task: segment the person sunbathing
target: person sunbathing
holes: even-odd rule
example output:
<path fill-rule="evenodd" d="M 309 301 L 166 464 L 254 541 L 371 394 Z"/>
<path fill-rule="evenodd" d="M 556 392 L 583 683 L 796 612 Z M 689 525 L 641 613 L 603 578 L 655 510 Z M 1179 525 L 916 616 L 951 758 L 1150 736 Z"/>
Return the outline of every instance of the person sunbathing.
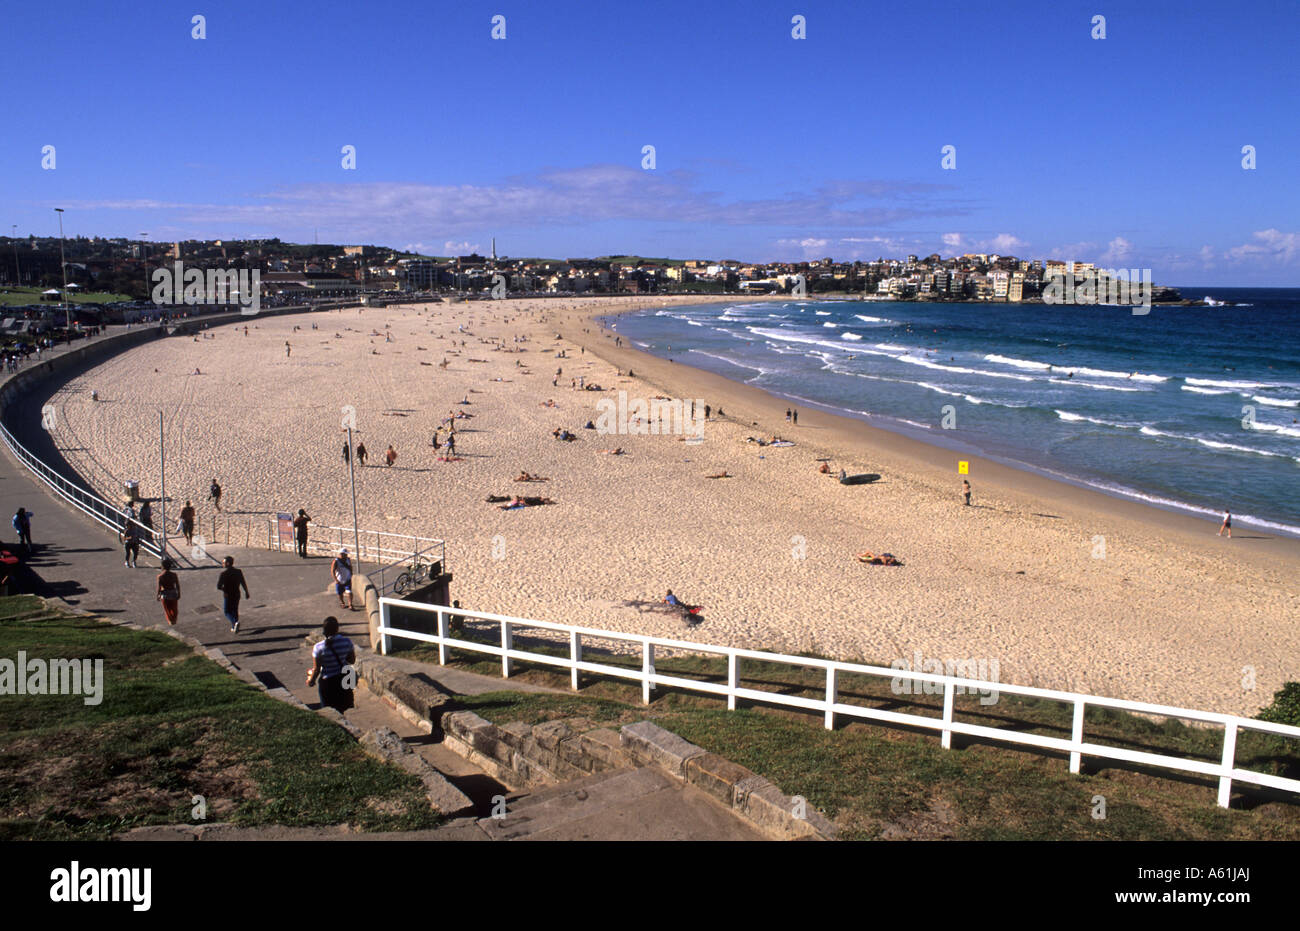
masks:
<path fill-rule="evenodd" d="M 725 469 L 718 473 L 711 474 L 706 476 L 707 478 L 712 479 L 717 479 L 728 478 L 732 477 Z"/>
<path fill-rule="evenodd" d="M 857 554 L 857 558 L 862 562 L 875 565 L 894 566 L 901 566 L 902 564 L 893 554 L 887 553 L 883 553 L 878 555 L 874 554 L 869 551 L 864 551 L 863 553 Z"/>
<path fill-rule="evenodd" d="M 600 453 L 604 454 L 617 455 L 621 455 L 625 453 L 622 447 L 611 449 L 604 449 L 600 450 Z"/>
<path fill-rule="evenodd" d="M 522 496 L 513 496 L 509 502 L 505 504 L 499 505 L 499 509 L 506 510 L 534 506 L 554 504 L 553 500 L 545 497 Z"/>
<path fill-rule="evenodd" d="M 516 478 L 515 481 L 522 482 L 540 482 L 549 481 L 549 478 L 536 475 L 534 475 L 526 471 L 522 471 Z"/>
<path fill-rule="evenodd" d="M 818 470 L 822 474 L 829 474 L 831 470 L 828 462 L 822 462 Z"/>

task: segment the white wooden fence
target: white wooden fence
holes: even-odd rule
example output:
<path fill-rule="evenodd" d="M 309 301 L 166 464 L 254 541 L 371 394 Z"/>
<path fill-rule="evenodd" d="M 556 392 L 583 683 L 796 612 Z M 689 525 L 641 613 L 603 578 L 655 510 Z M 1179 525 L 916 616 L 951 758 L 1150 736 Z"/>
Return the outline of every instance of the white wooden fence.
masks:
<path fill-rule="evenodd" d="M 382 597 L 381 605 L 381 651 L 389 653 L 392 637 L 437 645 L 440 664 L 446 664 L 448 647 L 501 657 L 503 678 L 511 675 L 512 659 L 570 669 L 572 689 L 578 690 L 580 672 L 640 681 L 643 701 L 648 704 L 654 688 L 664 686 L 726 697 L 728 710 L 735 710 L 737 699 L 823 712 L 825 728 L 832 729 L 837 715 L 940 731 L 942 748 L 949 749 L 953 733 L 1069 753 L 1069 772 L 1079 773 L 1082 757 L 1114 760 L 1218 778 L 1218 805 L 1228 808 L 1234 780 L 1300 795 L 1300 780 L 1236 768 L 1235 757 L 1238 731 L 1249 730 L 1300 739 L 1300 728 L 1220 713 L 944 675 L 719 646 L 519 618 Z M 1088 742 L 1084 738 L 1085 709 L 1090 706 L 1200 722 L 1223 727 L 1222 756 L 1217 763 Z M 954 721 L 954 698 L 959 687 L 968 693 L 1006 693 L 1065 703 L 1074 707 L 1070 739 Z M 842 673 L 932 683 L 943 686 L 943 715 L 934 717 L 843 703 L 837 700 L 837 678 Z M 810 698 L 740 687 L 740 665 L 742 660 L 825 670 L 825 698 Z M 655 647 L 727 658 L 726 682 L 711 682 L 658 673 L 654 667 Z M 639 669 L 583 660 L 583 638 L 622 642 L 639 647 L 641 661 Z M 568 635 L 568 657 L 516 649 L 514 636 L 520 629 L 539 629 Z M 450 637 L 449 621 L 452 616 L 500 625 L 500 646 Z M 437 635 L 392 627 L 393 608 L 436 614 Z"/>

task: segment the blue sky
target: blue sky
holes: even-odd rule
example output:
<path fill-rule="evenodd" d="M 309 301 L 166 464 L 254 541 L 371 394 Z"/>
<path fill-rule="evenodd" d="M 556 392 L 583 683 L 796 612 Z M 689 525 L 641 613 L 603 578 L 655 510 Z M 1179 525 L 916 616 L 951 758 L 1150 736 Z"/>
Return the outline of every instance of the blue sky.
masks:
<path fill-rule="evenodd" d="M 502 254 L 558 257 L 618 253 L 766 260 L 990 251 L 1152 268 L 1158 282 L 1300 286 L 1299 6 L 1294 2 L 810 3 L 794 0 L 725 3 L 433 2 L 51 3 L 8 6 L 5 51 L 0 60 L 0 233 L 57 233 L 55 206 L 66 207 L 65 232 L 153 239 L 270 237 L 296 241 L 371 242 L 441 254 L 487 249 L 494 234 Z M 194 14 L 205 15 L 207 39 L 190 38 Z M 1242 146 L 1256 147 L 1257 169 L 1242 170 Z M 944 145 L 956 147 L 956 170 L 940 168 Z M 356 146 L 356 170 L 342 168 L 343 146 Z M 490 38 L 495 14 L 505 16 L 506 39 Z M 40 167 L 45 145 L 56 146 L 55 170 Z M 1097 13 L 1106 16 L 1106 39 L 1090 37 Z M 791 36 L 794 15 L 806 17 L 806 40 Z M 655 145 L 656 167 L 641 168 L 644 145 Z"/>

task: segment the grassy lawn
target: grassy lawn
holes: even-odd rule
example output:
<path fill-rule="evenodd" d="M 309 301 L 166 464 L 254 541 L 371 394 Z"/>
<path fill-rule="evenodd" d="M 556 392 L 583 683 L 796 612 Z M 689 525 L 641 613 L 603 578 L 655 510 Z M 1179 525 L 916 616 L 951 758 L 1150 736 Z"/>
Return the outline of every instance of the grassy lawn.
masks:
<path fill-rule="evenodd" d="M 43 289 L 22 287 L 0 288 L 0 306 L 40 304 L 45 303 L 52 307 L 58 306 L 59 301 L 42 302 L 41 295 Z M 104 292 L 85 292 L 70 290 L 67 294 L 68 303 L 103 303 L 132 300 L 129 296 Z"/>
<path fill-rule="evenodd" d="M 1257 794 L 1238 782 L 1231 812 L 1216 806 L 1217 781 L 1106 765 L 1097 760 L 1081 777 L 1069 774 L 1066 757 L 954 738 L 954 750 L 942 750 L 937 733 L 839 720 L 834 731 L 825 730 L 820 713 L 741 704 L 740 710 L 728 712 L 723 699 L 672 689 L 657 689 L 648 708 L 640 702 L 640 683 L 584 677 L 580 692 L 561 695 L 501 692 L 458 699 L 463 706 L 496 723 L 578 717 L 613 727 L 649 718 L 686 739 L 763 775 L 791 795 L 801 795 L 838 823 L 844 839 L 899 837 L 971 839 L 1300 839 L 1300 805 Z M 1222 731 L 1092 708 L 1087 712 L 1085 735 L 1092 742 L 1217 761 L 1221 752 Z M 980 705 L 979 696 L 956 696 L 955 719 L 992 727 L 1009 727 L 1069 738 L 1072 721 L 1071 706 L 1002 694 L 994 705 Z M 838 687 L 841 702 L 937 717 L 942 713 L 942 695 L 894 695 L 886 678 L 841 675 Z M 1300 775 L 1300 746 L 1297 742 L 1243 731 L 1238 740 L 1237 766 L 1294 778 Z M 824 676 L 798 666 L 741 662 L 742 687 L 824 698 Z M 686 678 L 725 682 L 725 661 L 704 657 L 657 658 L 656 671 Z M 568 671 L 515 662 L 512 678 L 569 690 Z M 501 662 L 463 651 L 449 656 L 457 667 L 499 677 Z M 639 668 L 639 657 L 595 655 L 586 647 L 588 660 Z M 516 633 L 518 647 L 566 656 L 568 650 L 525 641 Z M 465 638 L 492 642 L 493 630 L 468 624 Z M 400 655 L 436 662 L 436 649 L 421 647 Z M 1093 818 L 1095 795 L 1105 797 L 1105 818 Z"/>
<path fill-rule="evenodd" d="M 205 797 L 208 822 L 230 822 L 244 826 L 275 825 L 312 826 L 347 824 L 362 830 L 405 830 L 435 827 L 441 819 L 428 805 L 418 779 L 368 757 L 348 734 L 323 718 L 272 699 L 168 636 L 107 625 L 94 619 L 56 614 L 30 595 L 0 599 L 0 657 L 15 660 L 20 649 L 30 658 L 103 658 L 104 666 L 103 702 L 87 706 L 81 695 L 0 696 L 0 839 L 104 839 L 135 826 L 190 822 L 193 795 Z"/>

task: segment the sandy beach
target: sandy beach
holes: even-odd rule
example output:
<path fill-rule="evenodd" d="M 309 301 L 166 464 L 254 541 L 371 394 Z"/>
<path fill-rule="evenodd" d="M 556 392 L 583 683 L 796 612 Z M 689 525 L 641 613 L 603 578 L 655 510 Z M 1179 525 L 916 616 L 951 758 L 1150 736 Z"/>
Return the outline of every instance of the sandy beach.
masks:
<path fill-rule="evenodd" d="M 914 441 L 852 420 L 801 408 L 797 427 L 783 421 L 787 403 L 755 389 L 616 345 L 591 317 L 644 306 L 705 301 L 656 297 L 443 303 L 253 318 L 195 339 L 175 337 L 139 347 L 95 369 L 58 391 L 56 442 L 73 468 L 113 501 L 126 478 L 138 479 L 146 496 L 158 494 L 157 411 L 166 414 L 168 498 L 194 501 L 202 528 L 210 526 L 209 481 L 215 476 L 224 488 L 222 520 L 238 528 L 304 507 L 319 526 L 352 523 L 341 408 L 351 404 L 370 461 L 356 473 L 361 527 L 445 538 L 454 594 L 466 608 L 721 644 L 815 653 L 882 663 L 913 658 L 997 660 L 1001 681 L 1253 715 L 1297 671 L 1300 541 L 1240 528 L 1232 542 L 1215 537 L 1215 524 L 1150 508 Z M 713 409 L 698 445 L 675 435 L 605 435 L 583 428 L 619 390 L 630 398 L 681 397 Z M 472 415 L 456 420 L 456 461 L 440 461 L 430 442 L 436 426 L 453 411 Z M 695 628 L 658 604 L 668 588 L 704 609 Z M 484 500 L 488 495 L 538 495 L 555 504 L 506 511 Z M 875 485 L 842 486 L 833 478 L 840 468 L 883 475 Z M 866 566 L 853 555 L 864 550 L 895 553 L 903 567 Z M 975 507 L 962 506 L 957 458 L 968 459 Z M 745 439 L 776 434 L 794 441 L 793 447 L 761 447 Z M 513 482 L 522 469 L 550 481 Z M 382 459 L 390 443 L 399 455 L 391 468 Z M 572 443 L 552 437 L 558 427 L 575 433 Z M 578 377 L 602 391 L 570 388 Z"/>

